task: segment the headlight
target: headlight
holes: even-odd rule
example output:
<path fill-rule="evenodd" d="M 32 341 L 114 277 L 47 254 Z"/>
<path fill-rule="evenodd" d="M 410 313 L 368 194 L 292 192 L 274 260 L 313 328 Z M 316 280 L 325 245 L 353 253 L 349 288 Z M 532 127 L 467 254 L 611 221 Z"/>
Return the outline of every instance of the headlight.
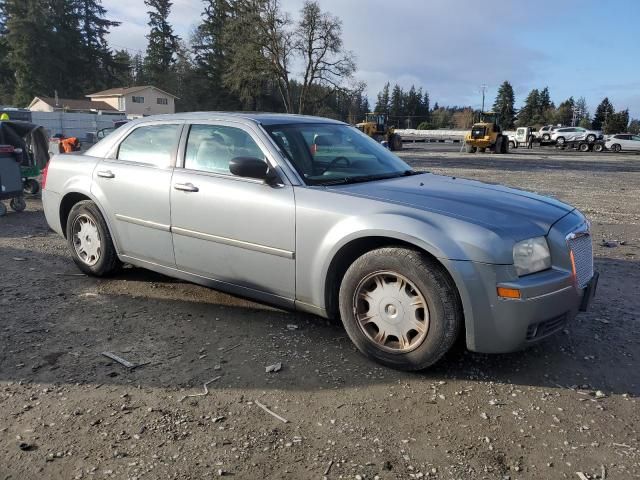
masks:
<path fill-rule="evenodd" d="M 547 241 L 545 237 L 537 237 L 519 242 L 514 245 L 513 254 L 514 263 L 518 275 L 522 276 L 551 268 L 551 262 L 550 253 Z"/>

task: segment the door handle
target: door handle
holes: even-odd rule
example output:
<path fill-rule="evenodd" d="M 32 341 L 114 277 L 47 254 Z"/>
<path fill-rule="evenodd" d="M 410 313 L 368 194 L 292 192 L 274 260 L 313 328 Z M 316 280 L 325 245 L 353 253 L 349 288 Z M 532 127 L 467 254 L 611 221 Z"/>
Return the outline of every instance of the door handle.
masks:
<path fill-rule="evenodd" d="M 109 170 L 105 170 L 107 171 L 97 171 L 97 175 L 98 177 L 107 178 L 114 178 L 115 176 L 115 174 Z"/>
<path fill-rule="evenodd" d="M 197 192 L 199 191 L 198 187 L 197 187 L 190 183 L 177 183 L 173 185 L 176 190 L 178 190 L 188 192 Z"/>

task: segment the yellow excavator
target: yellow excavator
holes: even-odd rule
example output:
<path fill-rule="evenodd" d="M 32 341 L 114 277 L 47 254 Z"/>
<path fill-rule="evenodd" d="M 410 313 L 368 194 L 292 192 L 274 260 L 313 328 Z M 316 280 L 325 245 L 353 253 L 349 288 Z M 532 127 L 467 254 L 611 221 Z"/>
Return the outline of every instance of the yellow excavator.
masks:
<path fill-rule="evenodd" d="M 471 131 L 466 134 L 465 139 L 465 148 L 467 153 L 485 152 L 488 148 L 491 152 L 501 154 L 508 153 L 509 143 L 508 136 L 503 134 L 502 130 L 498 123 L 497 115 L 492 112 L 481 112 L 479 121 L 473 124 Z"/>
<path fill-rule="evenodd" d="M 402 141 L 401 136 L 395 133 L 395 128 L 389 125 L 387 113 L 373 113 L 367 113 L 363 122 L 356 124 L 357 128 L 370 137 L 379 142 L 387 142 L 388 148 L 393 151 L 402 150 Z"/>

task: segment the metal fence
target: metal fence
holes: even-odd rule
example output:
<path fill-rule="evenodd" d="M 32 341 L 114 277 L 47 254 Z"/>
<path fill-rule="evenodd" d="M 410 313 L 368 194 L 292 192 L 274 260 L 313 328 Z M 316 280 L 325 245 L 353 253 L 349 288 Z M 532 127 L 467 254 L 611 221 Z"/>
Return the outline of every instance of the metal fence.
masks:
<path fill-rule="evenodd" d="M 124 113 L 112 114 L 98 114 L 82 113 L 60 112 L 31 112 L 31 122 L 46 128 L 49 132 L 49 137 L 58 134 L 62 134 L 68 137 L 78 137 L 81 141 L 92 143 L 95 139 L 95 133 L 104 128 L 113 127 L 114 121 L 127 119 Z"/>

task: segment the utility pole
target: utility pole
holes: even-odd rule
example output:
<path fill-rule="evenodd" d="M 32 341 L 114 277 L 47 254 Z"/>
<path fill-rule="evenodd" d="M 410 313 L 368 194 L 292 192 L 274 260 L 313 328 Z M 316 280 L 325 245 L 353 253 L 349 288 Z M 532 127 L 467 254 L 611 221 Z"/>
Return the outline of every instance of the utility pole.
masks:
<path fill-rule="evenodd" d="M 481 114 L 484 114 L 485 102 L 485 93 L 487 89 L 487 85 L 483 84 L 480 88 L 481 89 L 482 97 L 482 105 Z"/>

